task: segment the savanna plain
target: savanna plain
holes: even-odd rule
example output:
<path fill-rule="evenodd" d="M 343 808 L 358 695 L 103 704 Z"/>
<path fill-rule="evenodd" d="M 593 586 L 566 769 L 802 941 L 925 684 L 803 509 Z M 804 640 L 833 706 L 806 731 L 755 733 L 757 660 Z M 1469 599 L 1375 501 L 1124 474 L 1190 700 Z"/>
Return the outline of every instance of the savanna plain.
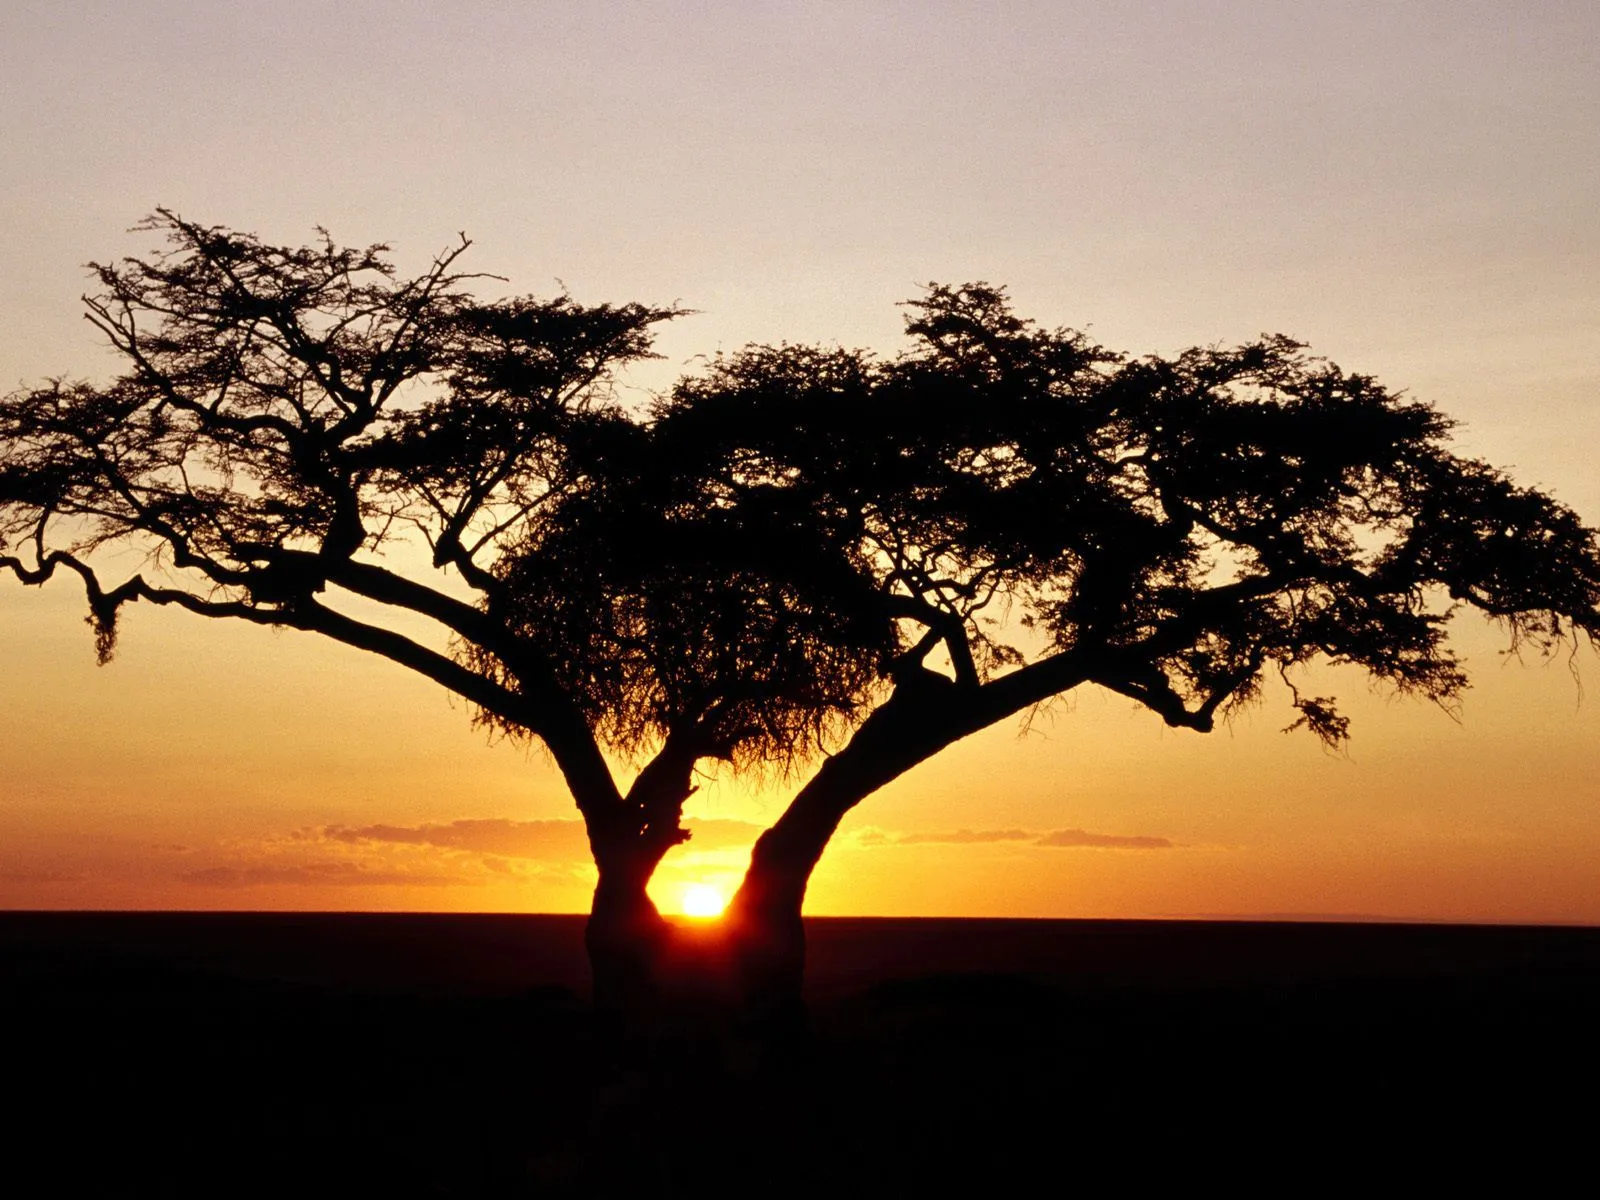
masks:
<path fill-rule="evenodd" d="M 56 1194 L 405 1196 L 1012 1193 L 1035 1186 L 1139 1187 L 1156 1181 L 1297 1187 L 1339 1177 L 1423 1181 L 1507 1171 L 1525 1184 L 1557 1183 L 1587 1145 L 1600 1046 L 1592 1020 L 1600 994 L 1600 929 L 1584 928 L 1326 923 L 809 918 L 809 1040 L 782 1062 L 757 1062 L 724 1027 L 678 1031 L 644 1058 L 620 1053 L 588 1005 L 581 916 L 150 913 L 9 913 L 0 915 L 0 991 L 14 1114 L 8 1121 L 9 1171 Z M 713 925 L 684 923 L 686 940 L 713 938 Z"/>

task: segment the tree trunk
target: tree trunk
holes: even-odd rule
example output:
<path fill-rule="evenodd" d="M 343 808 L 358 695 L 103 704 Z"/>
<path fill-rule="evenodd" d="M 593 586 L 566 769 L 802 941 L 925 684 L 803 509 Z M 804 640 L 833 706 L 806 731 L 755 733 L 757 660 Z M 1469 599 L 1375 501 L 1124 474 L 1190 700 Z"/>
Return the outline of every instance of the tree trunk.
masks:
<path fill-rule="evenodd" d="M 805 935 L 801 911 L 810 877 L 844 816 L 868 795 L 969 731 L 959 710 L 947 704 L 941 683 L 938 692 L 902 686 L 888 703 L 872 714 L 841 751 L 827 759 L 774 825 L 757 840 L 745 880 L 729 909 L 742 970 L 745 1002 L 751 1016 L 781 1034 L 805 1027 L 802 987 L 805 968 Z"/>
<path fill-rule="evenodd" d="M 809 878 L 844 814 L 873 789 L 848 786 L 838 758 L 830 760 L 797 796 L 777 823 L 757 840 L 747 874 L 728 911 L 729 936 L 733 939 L 744 1013 L 758 1037 L 786 1042 L 805 1037 L 806 1021 L 802 990 L 807 956 L 802 910 Z"/>
<path fill-rule="evenodd" d="M 735 981 L 742 1018 L 757 1039 L 787 1043 L 804 1037 L 806 1024 L 802 992 L 806 953 L 802 908 L 811 866 L 805 863 L 806 856 L 769 829 L 756 843 L 748 872 L 724 919 L 735 966 Z"/>
<path fill-rule="evenodd" d="M 592 974 L 594 1003 L 603 1020 L 624 1037 L 639 1033 L 652 1022 L 658 1001 L 658 973 L 669 929 L 644 888 L 649 877 L 636 872 L 602 868 L 585 932 L 585 941 Z"/>

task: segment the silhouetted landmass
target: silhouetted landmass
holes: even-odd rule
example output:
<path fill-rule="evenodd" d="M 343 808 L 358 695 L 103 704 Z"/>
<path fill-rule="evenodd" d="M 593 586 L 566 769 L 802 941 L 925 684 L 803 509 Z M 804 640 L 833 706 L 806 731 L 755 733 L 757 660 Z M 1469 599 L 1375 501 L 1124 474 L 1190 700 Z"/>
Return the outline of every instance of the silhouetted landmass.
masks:
<path fill-rule="evenodd" d="M 1426 1181 L 1513 1167 L 1523 1188 L 1582 1154 L 1594 1116 L 1590 1088 L 1600 1061 L 1600 929 L 1265 923 L 810 919 L 808 981 L 815 1036 L 809 1053 L 784 1071 L 745 1071 L 736 1043 L 674 1044 L 675 1069 L 642 1072 L 607 1049 L 586 996 L 582 917 L 163 914 L 0 914 L 0 988 L 9 1094 L 23 1110 L 5 1126 L 13 1179 L 41 1172 L 39 1194 L 444 1196 L 793 1194 L 840 1195 L 1136 1189 L 1157 1178 L 1303 1191 L 1340 1174 Z"/>

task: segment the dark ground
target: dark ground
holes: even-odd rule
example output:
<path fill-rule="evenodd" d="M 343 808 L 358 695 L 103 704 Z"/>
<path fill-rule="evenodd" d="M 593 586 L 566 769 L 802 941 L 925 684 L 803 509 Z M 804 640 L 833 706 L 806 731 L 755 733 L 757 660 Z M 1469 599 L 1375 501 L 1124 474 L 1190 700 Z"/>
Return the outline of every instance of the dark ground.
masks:
<path fill-rule="evenodd" d="M 1156 1181 L 1302 1193 L 1339 1181 L 1375 1190 L 1454 1179 L 1586 1192 L 1600 1143 L 1600 929 L 1244 923 L 815 919 L 808 922 L 814 1047 L 800 1064 L 755 1072 L 737 1042 L 682 1051 L 672 1071 L 639 1072 L 609 1058 L 584 1000 L 581 917 L 162 914 L 0 914 L 0 1068 L 17 1111 L 0 1125 L 9 1194 L 442 1196 L 804 1194 L 817 1196 L 1139 1192 Z"/>

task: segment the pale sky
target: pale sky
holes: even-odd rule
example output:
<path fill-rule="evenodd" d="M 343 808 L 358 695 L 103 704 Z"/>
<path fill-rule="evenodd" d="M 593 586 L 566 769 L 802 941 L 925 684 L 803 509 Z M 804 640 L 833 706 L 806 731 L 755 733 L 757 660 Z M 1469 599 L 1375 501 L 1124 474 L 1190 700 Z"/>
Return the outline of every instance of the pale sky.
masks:
<path fill-rule="evenodd" d="M 85 261 L 152 250 L 151 237 L 124 232 L 155 205 L 292 244 L 324 225 L 342 242 L 392 241 L 401 266 L 415 269 L 464 230 L 476 241 L 467 266 L 510 277 L 509 289 L 603 301 L 678 302 L 700 313 L 668 328 L 639 388 L 663 387 L 702 354 L 784 339 L 898 350 L 901 301 L 927 280 L 1005 283 L 1023 313 L 1137 354 L 1282 332 L 1462 419 L 1460 443 L 1600 522 L 1600 9 L 1591 3 L 699 4 L 11 3 L 0 14 L 0 195 L 10 230 L 0 249 L 0 386 L 61 374 L 105 378 L 113 364 L 80 317 Z M 1121 916 L 1301 914 L 1600 922 L 1600 655 L 1577 656 L 1586 699 L 1565 665 L 1505 664 L 1492 630 L 1460 623 L 1475 681 L 1459 721 L 1335 676 L 1356 724 L 1348 757 L 1277 731 L 1290 720 L 1279 699 L 1211 737 L 1168 730 L 1121 699 L 1091 692 L 1066 700 L 1026 737 L 1006 725 L 944 754 L 863 804 L 822 863 L 810 912 Z M 96 670 L 79 591 L 0 584 L 0 906 L 581 910 L 590 880 L 558 779 L 537 752 L 487 744 L 460 703 L 394 665 L 312 640 L 162 612 L 128 611 L 118 661 Z M 695 798 L 702 835 L 663 868 L 663 906 L 685 882 L 736 879 L 742 845 L 781 810 L 784 790 L 721 780 Z"/>

